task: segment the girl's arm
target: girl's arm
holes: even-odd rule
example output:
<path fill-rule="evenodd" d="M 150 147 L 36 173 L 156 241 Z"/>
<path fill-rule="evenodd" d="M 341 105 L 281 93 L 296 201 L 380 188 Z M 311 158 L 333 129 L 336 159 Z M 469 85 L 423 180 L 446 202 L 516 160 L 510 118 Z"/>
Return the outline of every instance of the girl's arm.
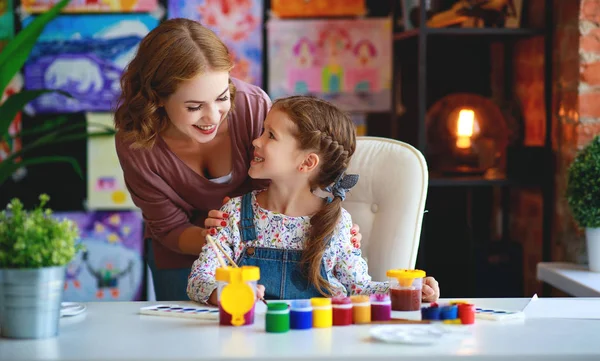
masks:
<path fill-rule="evenodd" d="M 187 294 L 191 300 L 204 303 L 210 303 L 216 305 L 216 293 L 217 283 L 215 277 L 216 269 L 221 266 L 217 258 L 217 254 L 210 244 L 205 244 L 197 260 L 193 263 L 191 272 L 188 278 Z M 221 208 L 222 211 L 229 214 L 227 221 L 228 225 L 224 227 L 213 237 L 214 241 L 219 243 L 227 254 L 233 259 L 237 259 L 241 251 L 239 245 L 241 244 L 238 223 L 240 219 L 241 198 L 237 197 L 232 199 Z M 224 255 L 220 255 L 223 260 L 227 263 L 227 259 Z M 215 294 L 211 297 L 214 292 Z"/>
<path fill-rule="evenodd" d="M 350 214 L 343 208 L 340 221 L 336 230 L 339 231 L 335 234 L 331 245 L 336 255 L 335 259 L 334 272 L 335 277 L 344 285 L 350 295 L 363 294 L 367 295 L 388 292 L 389 286 L 387 282 L 374 282 L 368 272 L 368 267 L 366 262 L 362 256 L 360 249 L 355 247 L 350 240 L 351 229 L 353 225 Z"/>

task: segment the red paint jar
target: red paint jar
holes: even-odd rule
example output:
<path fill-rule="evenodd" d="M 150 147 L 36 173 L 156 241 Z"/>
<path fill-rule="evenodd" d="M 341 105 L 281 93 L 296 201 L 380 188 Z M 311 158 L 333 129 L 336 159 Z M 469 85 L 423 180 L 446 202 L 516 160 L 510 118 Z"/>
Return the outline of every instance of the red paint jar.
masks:
<path fill-rule="evenodd" d="M 391 319 L 391 313 L 392 309 L 390 299 L 388 294 L 375 294 L 370 296 L 371 312 L 371 321 L 387 321 Z"/>
<path fill-rule="evenodd" d="M 332 300 L 333 322 L 333 326 L 344 326 L 351 325 L 353 320 L 352 311 L 353 313 L 351 299 L 348 297 L 333 297 Z"/>
<path fill-rule="evenodd" d="M 393 269 L 386 272 L 389 282 L 389 293 L 393 311 L 420 311 L 422 300 L 422 290 L 423 280 L 426 275 L 424 271 L 418 270 Z"/>
<path fill-rule="evenodd" d="M 458 305 L 458 317 L 461 321 L 462 324 L 474 324 L 475 320 L 475 304 L 462 303 Z"/>

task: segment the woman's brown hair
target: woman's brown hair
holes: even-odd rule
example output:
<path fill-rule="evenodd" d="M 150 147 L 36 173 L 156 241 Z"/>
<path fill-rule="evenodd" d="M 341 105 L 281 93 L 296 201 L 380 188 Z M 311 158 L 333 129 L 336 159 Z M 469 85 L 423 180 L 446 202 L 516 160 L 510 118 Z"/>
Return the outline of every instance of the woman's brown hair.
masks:
<path fill-rule="evenodd" d="M 319 156 L 320 160 L 316 175 L 311 180 L 311 189 L 324 189 L 332 184 L 347 168 L 356 146 L 356 136 L 354 124 L 348 115 L 330 103 L 316 98 L 304 96 L 294 96 L 276 100 L 272 108 L 285 112 L 296 126 L 295 135 L 301 149 L 308 150 L 314 150 Z M 311 217 L 311 228 L 308 240 L 304 249 L 301 262 L 306 268 L 309 280 L 321 294 L 326 295 L 331 292 L 331 287 L 328 281 L 322 277 L 320 273 L 323 254 L 341 216 L 341 197 L 334 197 L 332 201 L 324 205 L 316 214 Z"/>
<path fill-rule="evenodd" d="M 132 146 L 138 148 L 152 148 L 158 134 L 166 128 L 169 123 L 166 113 L 159 105 L 161 99 L 166 99 L 175 92 L 182 81 L 189 80 L 202 73 L 209 71 L 229 71 L 234 67 L 227 47 L 214 33 L 197 22 L 189 19 L 178 18 L 164 21 L 155 28 L 141 41 L 136 55 L 126 68 L 121 78 L 121 93 L 115 114 L 115 128 L 123 134 L 125 140 L 132 142 Z M 230 96 L 233 105 L 235 89 L 230 80 Z"/>

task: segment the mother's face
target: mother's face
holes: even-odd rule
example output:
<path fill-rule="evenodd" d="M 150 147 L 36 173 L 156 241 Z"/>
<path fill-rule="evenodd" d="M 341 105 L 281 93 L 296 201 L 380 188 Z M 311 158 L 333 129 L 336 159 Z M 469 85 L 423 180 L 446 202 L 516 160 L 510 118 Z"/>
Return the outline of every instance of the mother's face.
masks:
<path fill-rule="evenodd" d="M 231 107 L 229 87 L 229 73 L 225 71 L 211 71 L 199 75 L 194 78 L 182 82 L 176 91 L 163 102 L 164 107 L 172 126 L 181 133 L 201 143 L 206 143 L 212 140 L 218 132 Z"/>

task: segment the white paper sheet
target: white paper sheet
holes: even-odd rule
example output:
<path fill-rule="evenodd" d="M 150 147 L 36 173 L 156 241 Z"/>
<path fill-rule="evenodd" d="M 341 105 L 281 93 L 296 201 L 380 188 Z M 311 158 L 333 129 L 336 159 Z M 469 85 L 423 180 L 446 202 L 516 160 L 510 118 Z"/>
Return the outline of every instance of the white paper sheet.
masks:
<path fill-rule="evenodd" d="M 574 319 L 600 319 L 600 298 L 539 298 L 535 295 L 524 310 L 526 319 L 539 318 L 551 318 Z"/>

